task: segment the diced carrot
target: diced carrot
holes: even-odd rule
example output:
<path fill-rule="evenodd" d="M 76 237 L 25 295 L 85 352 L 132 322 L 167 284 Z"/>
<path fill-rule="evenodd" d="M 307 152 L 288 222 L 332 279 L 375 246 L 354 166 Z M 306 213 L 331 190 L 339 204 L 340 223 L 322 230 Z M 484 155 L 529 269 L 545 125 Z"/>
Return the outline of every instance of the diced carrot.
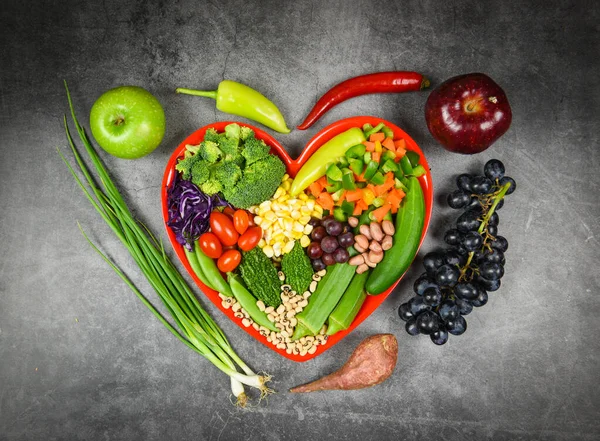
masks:
<path fill-rule="evenodd" d="M 382 146 L 391 151 L 395 152 L 396 148 L 395 147 L 394 142 L 391 138 L 387 137 L 382 143 Z"/>
<path fill-rule="evenodd" d="M 401 190 L 395 189 L 391 189 L 393 190 L 390 190 L 386 198 L 386 203 L 389 203 L 391 207 L 392 214 L 395 214 L 398 210 L 400 203 L 405 195 L 403 191 Z"/>
<path fill-rule="evenodd" d="M 389 190 L 393 188 L 395 184 L 393 180 L 389 181 L 389 180 L 382 184 L 375 187 L 375 193 L 378 197 L 379 196 L 386 194 Z"/>
<path fill-rule="evenodd" d="M 393 172 L 389 172 L 385 174 L 386 180 L 386 182 L 392 181 L 390 182 L 395 182 L 395 177 Z"/>
<path fill-rule="evenodd" d="M 309 190 L 312 195 L 316 198 L 322 192 L 323 188 L 319 182 L 317 180 L 309 185 Z"/>
<path fill-rule="evenodd" d="M 366 151 L 371 152 L 375 151 L 375 142 L 363 141 L 364 146 L 365 144 L 366 150 Z"/>
<path fill-rule="evenodd" d="M 385 139 L 385 134 L 382 132 L 378 132 L 370 135 L 369 140 L 369 141 L 374 142 L 378 141 L 381 142 Z"/>
<path fill-rule="evenodd" d="M 356 176 L 355 181 L 358 182 L 365 182 L 364 175 L 364 170 L 360 175 Z"/>
<path fill-rule="evenodd" d="M 378 162 L 379 164 L 381 157 L 381 152 L 373 151 L 371 157 L 372 160 Z"/>
<path fill-rule="evenodd" d="M 325 176 L 323 176 L 316 181 L 317 182 L 322 186 L 320 187 L 324 188 L 330 184 L 327 181 L 327 177 Z"/>
<path fill-rule="evenodd" d="M 395 149 L 401 148 L 405 150 L 406 148 L 406 143 L 404 139 L 398 139 L 394 141 L 394 146 L 397 148 Z"/>
<path fill-rule="evenodd" d="M 355 205 L 353 212 L 353 216 L 358 216 L 362 214 L 362 212 L 368 207 L 362 203 L 361 205 L 362 200 L 359 200 Z"/>
<path fill-rule="evenodd" d="M 396 148 L 395 154 L 396 152 L 396 156 L 394 159 L 395 162 L 398 162 L 406 153 L 406 144 L 404 139 L 400 139 L 400 140 L 393 141 Z"/>
<path fill-rule="evenodd" d="M 377 222 L 382 222 L 385 216 L 391 209 L 391 205 L 386 203 L 380 207 L 372 211 L 371 213 Z"/>
<path fill-rule="evenodd" d="M 346 191 L 343 191 L 341 195 L 336 203 L 336 205 L 341 206 L 342 202 L 346 199 Z"/>
<path fill-rule="evenodd" d="M 327 192 L 322 192 L 317 198 L 317 203 L 323 208 L 327 210 L 332 211 L 334 207 L 334 202 L 331 195 Z"/>
<path fill-rule="evenodd" d="M 349 202 L 355 202 L 361 200 L 363 196 L 363 193 L 361 189 L 358 189 L 354 190 L 350 190 L 346 191 L 346 200 Z"/>

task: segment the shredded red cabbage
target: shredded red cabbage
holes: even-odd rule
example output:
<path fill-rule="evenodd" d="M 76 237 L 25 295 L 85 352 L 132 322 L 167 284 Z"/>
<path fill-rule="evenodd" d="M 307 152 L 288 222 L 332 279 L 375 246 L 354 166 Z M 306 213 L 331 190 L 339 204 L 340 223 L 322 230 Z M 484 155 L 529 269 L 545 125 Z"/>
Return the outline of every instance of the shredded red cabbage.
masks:
<path fill-rule="evenodd" d="M 202 192 L 197 186 L 190 181 L 181 179 L 178 173 L 167 192 L 168 204 L 168 220 L 167 224 L 175 234 L 177 242 L 191 251 L 193 248 L 193 244 L 198 237 L 209 229 L 209 220 L 210 214 L 216 207 L 225 206 L 229 206 L 229 204 L 217 194 L 211 197 Z"/>

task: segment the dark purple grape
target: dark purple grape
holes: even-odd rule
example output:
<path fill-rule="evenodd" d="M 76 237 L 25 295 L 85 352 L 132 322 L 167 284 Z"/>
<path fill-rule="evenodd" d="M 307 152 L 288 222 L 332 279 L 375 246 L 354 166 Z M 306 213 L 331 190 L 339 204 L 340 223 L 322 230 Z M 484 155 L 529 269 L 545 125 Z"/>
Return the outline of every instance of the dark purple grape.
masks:
<path fill-rule="evenodd" d="M 478 255 L 474 255 L 475 262 L 479 264 L 486 263 L 498 263 L 504 266 L 505 260 L 504 253 L 497 249 L 488 250 L 490 249 L 484 249 L 484 251 Z"/>
<path fill-rule="evenodd" d="M 353 233 L 349 231 L 341 234 L 337 237 L 338 242 L 341 247 L 346 248 L 350 247 L 350 246 L 354 245 L 355 242 Z"/>
<path fill-rule="evenodd" d="M 497 204 L 495 208 L 496 211 L 501 209 L 503 207 L 504 203 L 504 199 L 501 199 Z"/>
<path fill-rule="evenodd" d="M 504 268 L 501 264 L 497 263 L 493 263 L 485 262 L 479 266 L 479 272 L 480 276 L 488 280 L 497 280 L 502 278 L 504 274 Z"/>
<path fill-rule="evenodd" d="M 454 335 L 459 335 L 463 334 L 466 330 L 467 327 L 467 323 L 465 319 L 461 316 L 460 316 L 453 320 L 446 322 L 446 328 L 448 332 Z"/>
<path fill-rule="evenodd" d="M 465 208 L 465 211 L 469 211 L 481 214 L 483 213 L 483 208 L 480 201 L 478 197 L 472 197 L 471 201 L 469 203 Z"/>
<path fill-rule="evenodd" d="M 317 272 L 322 270 L 326 268 L 326 266 L 324 262 L 319 258 L 317 259 L 312 260 L 312 266 L 314 271 Z"/>
<path fill-rule="evenodd" d="M 511 194 L 515 191 L 516 187 L 516 183 L 514 179 L 510 177 L 506 176 L 503 176 L 499 181 L 499 185 L 502 186 L 506 184 L 506 183 L 510 183 L 511 184 L 506 193 L 506 195 L 510 195 Z"/>
<path fill-rule="evenodd" d="M 422 297 L 420 296 L 415 296 L 408 301 L 408 305 L 410 309 L 414 316 L 417 316 L 423 312 L 431 309 L 429 305 L 425 304 Z"/>
<path fill-rule="evenodd" d="M 481 235 L 476 231 L 470 231 L 466 233 L 463 239 L 462 244 L 468 251 L 474 251 L 481 248 L 483 243 L 483 239 Z"/>
<path fill-rule="evenodd" d="M 321 225 L 321 220 L 315 217 L 311 217 L 308 223 L 308 224 L 312 226 L 313 228 Z"/>
<path fill-rule="evenodd" d="M 471 175 L 467 174 L 462 174 L 457 177 L 456 182 L 457 187 L 462 190 L 469 192 L 471 191 L 470 185 L 471 179 Z"/>
<path fill-rule="evenodd" d="M 447 195 L 447 202 L 449 207 L 455 209 L 460 209 L 466 207 L 469 203 L 471 199 L 471 195 L 462 190 L 456 190 Z"/>
<path fill-rule="evenodd" d="M 435 252 L 430 252 L 425 255 L 423 259 L 423 265 L 428 274 L 434 274 L 437 269 L 445 263 L 444 256 L 441 252 L 437 252 L 433 251 Z"/>
<path fill-rule="evenodd" d="M 344 248 L 339 247 L 335 250 L 332 255 L 333 255 L 335 262 L 340 263 L 344 263 L 348 261 L 349 259 L 349 252 Z"/>
<path fill-rule="evenodd" d="M 507 239 L 502 236 L 496 236 L 491 242 L 490 244 L 493 249 L 497 249 L 503 252 L 506 252 L 508 248 L 508 243 Z"/>
<path fill-rule="evenodd" d="M 325 227 L 321 225 L 314 228 L 311 233 L 311 239 L 315 241 L 321 241 L 327 234 Z"/>
<path fill-rule="evenodd" d="M 461 282 L 456 284 L 454 288 L 454 293 L 457 298 L 465 300 L 471 300 L 475 299 L 478 295 L 478 288 L 473 283 L 467 282 Z"/>
<path fill-rule="evenodd" d="M 472 305 L 475 307 L 480 307 L 486 304 L 488 300 L 488 295 L 486 291 L 483 287 L 479 287 L 479 292 L 477 297 L 471 301 Z"/>
<path fill-rule="evenodd" d="M 439 315 L 432 311 L 424 311 L 416 317 L 416 323 L 420 333 L 424 334 L 429 335 L 439 330 L 440 324 L 440 320 Z"/>
<path fill-rule="evenodd" d="M 487 228 L 487 232 L 490 236 L 494 237 L 497 236 L 498 232 L 498 227 L 495 225 L 488 225 Z"/>
<path fill-rule="evenodd" d="M 447 244 L 452 245 L 452 246 L 460 244 L 462 241 L 463 234 L 458 230 L 456 229 L 450 229 L 445 233 L 444 240 Z"/>
<path fill-rule="evenodd" d="M 445 252 L 445 264 L 447 264 L 455 266 L 461 266 L 465 264 L 467 260 L 467 258 L 466 254 L 460 254 L 457 250 L 453 249 L 451 249 Z"/>
<path fill-rule="evenodd" d="M 417 319 L 413 318 L 406 322 L 405 327 L 406 330 L 409 335 L 415 336 L 419 334 L 419 330 L 416 324 L 416 320 Z"/>
<path fill-rule="evenodd" d="M 460 274 L 459 269 L 455 266 L 450 265 L 446 264 L 438 268 L 435 275 L 435 280 L 439 286 L 453 286 L 457 283 Z"/>
<path fill-rule="evenodd" d="M 329 235 L 333 236 L 337 236 L 341 234 L 343 230 L 343 224 L 338 221 L 334 220 L 334 221 L 328 223 L 325 227 L 326 230 Z"/>
<path fill-rule="evenodd" d="M 400 318 L 404 321 L 409 321 L 412 317 L 413 319 L 414 315 L 411 311 L 409 306 L 408 303 L 402 303 L 398 309 L 398 314 Z"/>
<path fill-rule="evenodd" d="M 488 178 L 484 176 L 476 176 L 472 178 L 470 183 L 471 191 L 476 194 L 485 194 L 489 193 L 493 186 L 493 182 Z"/>
<path fill-rule="evenodd" d="M 447 331 L 444 329 L 440 328 L 439 330 L 430 334 L 431 341 L 435 344 L 437 345 L 441 345 L 445 344 L 448 340 L 449 336 Z"/>
<path fill-rule="evenodd" d="M 497 226 L 499 223 L 499 217 L 498 213 L 494 211 L 488 220 L 488 226 L 491 225 Z"/>
<path fill-rule="evenodd" d="M 459 313 L 464 316 L 469 314 L 473 311 L 473 306 L 471 302 L 467 300 L 463 299 L 456 299 L 456 304 L 459 309 Z"/>
<path fill-rule="evenodd" d="M 425 290 L 422 296 L 425 304 L 435 307 L 435 306 L 439 305 L 442 300 L 442 295 L 441 291 L 439 287 L 430 287 Z"/>
<path fill-rule="evenodd" d="M 500 288 L 501 284 L 501 280 L 499 279 L 493 280 L 489 280 L 482 277 L 478 277 L 477 282 L 482 285 L 482 286 L 487 292 L 491 292 L 496 291 Z"/>
<path fill-rule="evenodd" d="M 321 257 L 323 253 L 323 251 L 321 247 L 319 242 L 311 242 L 307 248 L 307 254 L 310 259 L 317 259 Z"/>
<path fill-rule="evenodd" d="M 332 215 L 328 215 L 328 216 L 323 217 L 321 221 L 321 225 L 325 228 L 332 222 L 337 222 L 333 216 Z"/>
<path fill-rule="evenodd" d="M 456 302 L 453 300 L 445 299 L 440 305 L 438 312 L 441 318 L 445 321 L 454 319 L 460 315 L 459 307 L 458 307 Z"/>
<path fill-rule="evenodd" d="M 430 287 L 437 286 L 437 284 L 434 277 L 430 276 L 425 272 L 418 277 L 414 283 L 413 287 L 415 294 L 422 295 L 425 290 Z"/>
<path fill-rule="evenodd" d="M 505 170 L 504 164 L 500 160 L 494 159 L 490 159 L 492 160 L 487 161 L 484 167 L 484 172 L 485 176 L 489 178 L 490 180 L 495 181 L 496 179 L 500 179 L 504 176 Z"/>
<path fill-rule="evenodd" d="M 469 231 L 473 231 L 478 229 L 481 223 L 479 218 L 479 214 L 472 211 L 466 211 L 459 217 L 456 223 L 457 228 L 460 232 L 465 233 Z"/>
<path fill-rule="evenodd" d="M 321 258 L 321 259 L 326 266 L 330 266 L 335 264 L 336 262 L 334 257 L 333 254 L 329 253 L 324 253 Z"/>
<path fill-rule="evenodd" d="M 336 238 L 332 236 L 325 236 L 321 241 L 320 245 L 324 253 L 333 253 L 339 246 L 339 244 Z"/>

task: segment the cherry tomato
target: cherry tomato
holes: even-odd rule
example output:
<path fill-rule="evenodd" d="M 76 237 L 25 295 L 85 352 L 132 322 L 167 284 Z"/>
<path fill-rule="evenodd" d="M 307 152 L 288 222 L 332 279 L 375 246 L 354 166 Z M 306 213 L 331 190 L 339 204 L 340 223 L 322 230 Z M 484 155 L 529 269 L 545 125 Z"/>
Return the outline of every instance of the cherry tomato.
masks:
<path fill-rule="evenodd" d="M 249 251 L 255 247 L 258 243 L 262 237 L 263 233 L 262 229 L 257 226 L 248 228 L 246 232 L 238 238 L 238 247 L 244 251 Z"/>
<path fill-rule="evenodd" d="M 249 217 L 248 213 L 244 210 L 236 210 L 233 217 L 234 226 L 237 232 L 241 235 L 245 233 L 248 228 L 249 224 Z"/>
<path fill-rule="evenodd" d="M 210 214 L 209 223 L 212 231 L 224 246 L 230 246 L 236 244 L 239 237 L 239 233 L 235 230 L 232 219 L 228 216 L 218 211 L 214 211 Z"/>
<path fill-rule="evenodd" d="M 225 273 L 233 271 L 239 264 L 241 260 L 241 253 L 237 250 L 229 250 L 224 252 L 217 262 L 217 266 L 219 270 Z"/>
<path fill-rule="evenodd" d="M 205 255 L 211 258 L 216 259 L 220 257 L 223 253 L 223 248 L 221 243 L 215 234 L 208 232 L 202 234 L 199 238 L 199 244 L 202 251 Z"/>
<path fill-rule="evenodd" d="M 222 212 L 228 216 L 232 218 L 233 218 L 235 211 L 232 207 L 226 206 L 223 210 Z"/>

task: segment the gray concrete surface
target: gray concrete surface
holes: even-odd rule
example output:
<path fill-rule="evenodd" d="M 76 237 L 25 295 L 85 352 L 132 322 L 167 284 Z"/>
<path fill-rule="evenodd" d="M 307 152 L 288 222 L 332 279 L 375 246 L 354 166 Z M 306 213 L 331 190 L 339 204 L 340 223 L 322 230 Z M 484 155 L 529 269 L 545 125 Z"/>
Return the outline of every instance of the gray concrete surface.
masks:
<path fill-rule="evenodd" d="M 421 1 L 327 1 L 133 2 L 101 1 L 31 2 L 4 0 L 0 12 L 0 440 L 268 440 L 325 439 L 348 440 L 428 439 L 459 440 L 594 440 L 600 439 L 599 238 L 599 31 L 600 9 L 594 1 L 453 2 Z M 261 346 L 207 304 L 240 355 L 254 367 L 272 373 L 277 394 L 247 411 L 236 410 L 229 402 L 227 377 L 173 338 L 85 242 L 77 227 L 78 221 L 98 245 L 122 267 L 146 294 L 153 296 L 126 253 L 81 194 L 57 154 L 56 147 L 67 147 L 61 120 L 68 108 L 62 81 L 68 80 L 77 110 L 85 126 L 91 105 L 103 91 L 122 84 L 138 84 L 154 93 L 165 107 L 168 129 L 162 146 L 149 156 L 133 162 L 103 157 L 139 217 L 165 240 L 159 196 L 162 173 L 170 153 L 187 134 L 208 123 L 232 118 L 215 110 L 212 101 L 174 95 L 175 86 L 213 88 L 224 78 L 241 81 L 263 92 L 279 105 L 290 126 L 298 125 L 319 95 L 337 82 L 359 74 L 388 70 L 417 70 L 429 75 L 435 85 L 453 75 L 475 71 L 486 72 L 506 89 L 515 116 L 509 132 L 486 152 L 469 157 L 447 153 L 428 134 L 422 113 L 427 93 L 363 96 L 336 107 L 308 131 L 275 136 L 296 156 L 310 136 L 331 122 L 353 115 L 376 115 L 400 125 L 423 147 L 431 166 L 437 199 L 429 234 L 415 265 L 393 294 L 358 329 L 329 352 L 305 364 L 294 363 Z M 398 305 L 408 299 L 423 253 L 440 246 L 444 230 L 452 224 L 456 214 L 440 203 L 458 173 L 477 170 L 492 156 L 501 159 L 520 186 L 503 207 L 500 231 L 510 240 L 504 284 L 487 305 L 469 316 L 467 333 L 438 348 L 425 337 L 408 337 L 396 313 Z M 290 395 L 286 390 L 337 369 L 364 337 L 383 331 L 397 335 L 401 352 L 396 373 L 382 385 L 362 391 Z"/>

